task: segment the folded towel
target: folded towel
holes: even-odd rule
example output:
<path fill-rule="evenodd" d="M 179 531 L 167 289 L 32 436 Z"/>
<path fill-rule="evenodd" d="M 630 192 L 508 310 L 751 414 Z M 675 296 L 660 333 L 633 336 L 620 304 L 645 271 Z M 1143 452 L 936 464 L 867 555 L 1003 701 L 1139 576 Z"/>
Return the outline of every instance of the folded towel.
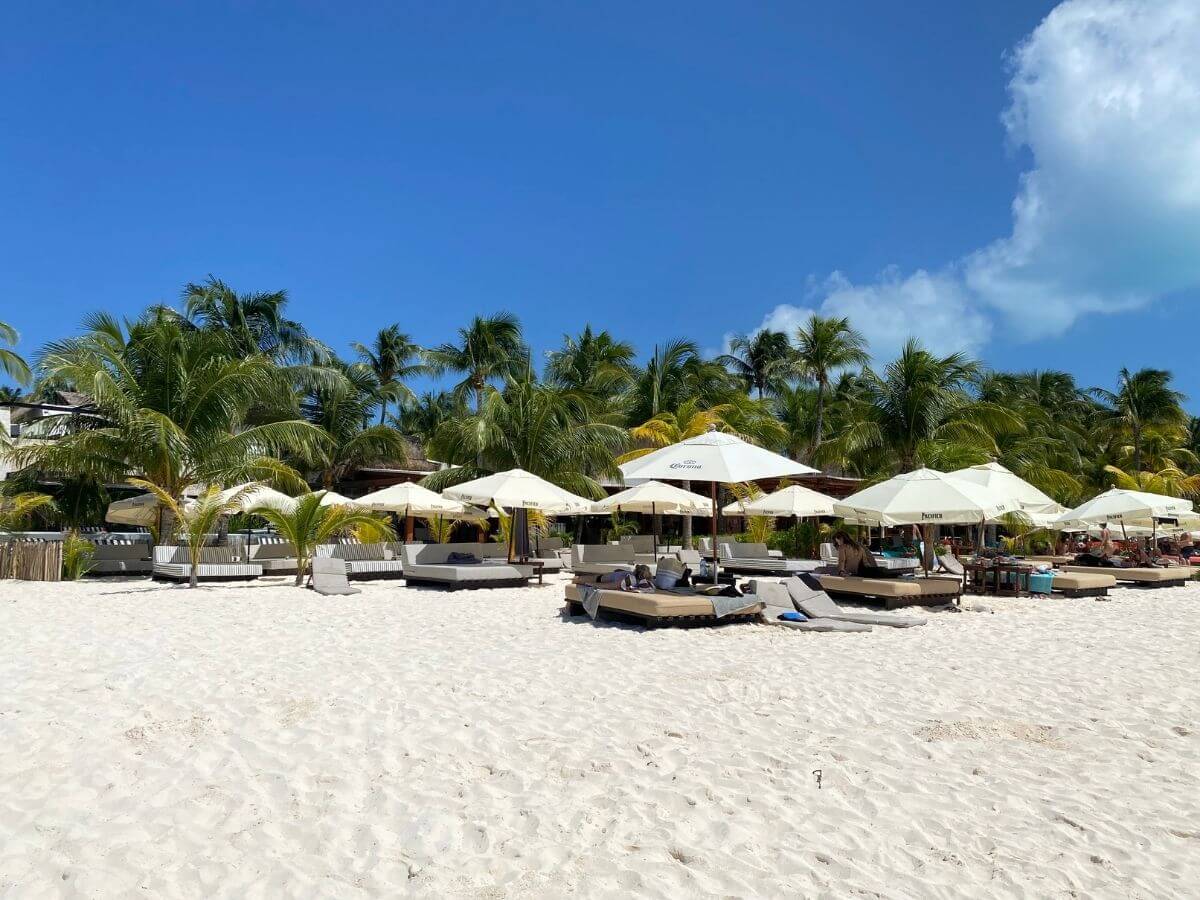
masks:
<path fill-rule="evenodd" d="M 597 618 L 600 602 L 600 591 L 596 588 L 590 585 L 581 585 L 579 588 L 581 599 L 581 604 L 589 617 L 594 620 Z"/>
<path fill-rule="evenodd" d="M 448 554 L 447 559 L 447 563 L 453 565 L 478 564 L 482 562 L 480 558 L 474 554 L 455 551 Z"/>
<path fill-rule="evenodd" d="M 719 618 L 739 612 L 757 604 L 757 598 L 740 596 L 734 597 L 716 595 L 709 598 L 713 605 L 714 615 Z"/>

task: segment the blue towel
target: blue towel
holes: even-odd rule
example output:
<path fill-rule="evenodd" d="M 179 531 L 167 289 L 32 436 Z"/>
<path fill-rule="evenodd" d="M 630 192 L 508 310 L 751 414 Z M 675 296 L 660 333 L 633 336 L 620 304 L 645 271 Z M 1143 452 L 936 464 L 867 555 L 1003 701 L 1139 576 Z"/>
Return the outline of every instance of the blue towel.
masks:
<path fill-rule="evenodd" d="M 784 612 L 777 617 L 781 620 L 799 622 L 807 621 L 808 617 L 799 612 Z"/>

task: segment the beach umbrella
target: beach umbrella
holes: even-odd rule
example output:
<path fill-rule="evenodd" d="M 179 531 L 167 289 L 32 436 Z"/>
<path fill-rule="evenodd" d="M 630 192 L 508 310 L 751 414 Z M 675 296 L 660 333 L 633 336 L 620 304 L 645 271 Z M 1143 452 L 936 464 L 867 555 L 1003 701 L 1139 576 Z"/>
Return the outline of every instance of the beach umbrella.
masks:
<path fill-rule="evenodd" d="M 159 501 L 155 494 L 147 493 L 109 503 L 104 520 L 114 524 L 148 527 L 155 525 L 157 521 Z"/>
<path fill-rule="evenodd" d="M 624 477 L 633 479 L 647 478 L 706 481 L 711 483 L 713 553 L 714 557 L 713 582 L 718 579 L 717 564 L 717 487 L 719 483 L 736 483 L 814 473 L 815 469 L 747 442 L 733 435 L 711 430 L 706 433 L 651 452 L 619 467 Z"/>
<path fill-rule="evenodd" d="M 221 502 L 227 503 L 237 498 L 236 511 L 246 512 L 257 507 L 269 507 L 284 512 L 290 512 L 296 508 L 296 499 L 270 487 L 257 483 L 251 482 L 225 489 L 218 496 Z"/>
<path fill-rule="evenodd" d="M 627 512 L 646 513 L 653 515 L 712 515 L 713 505 L 710 499 L 683 489 L 654 480 L 649 480 L 593 503 L 591 509 L 593 513 Z M 655 533 L 655 551 L 656 555 L 659 535 Z"/>
<path fill-rule="evenodd" d="M 1061 514 L 1065 509 L 1052 498 L 1002 465 L 995 461 L 949 472 L 950 476 L 974 483 L 990 489 L 998 495 L 1009 498 L 1017 510 L 1027 513 L 1046 514 Z"/>
<path fill-rule="evenodd" d="M 1016 504 L 991 489 L 936 470 L 923 468 L 912 472 L 901 474 L 857 492 L 834 505 L 835 515 L 869 525 L 886 526 L 916 525 L 921 530 L 924 539 L 924 525 L 980 524 L 1014 510 Z M 927 568 L 931 543 L 926 539 L 924 559 Z"/>
<path fill-rule="evenodd" d="M 393 512 L 404 517 L 406 540 L 413 541 L 413 517 L 438 517 L 448 515 L 460 516 L 468 512 L 467 506 L 460 501 L 443 496 L 414 482 L 402 482 L 362 496 L 356 501 L 359 506 L 377 510 Z"/>
<path fill-rule="evenodd" d="M 1176 519 L 1193 512 L 1193 501 L 1139 491 L 1114 488 L 1091 499 L 1076 507 L 1061 514 L 1058 521 L 1066 523 L 1098 524 L 1111 521 L 1120 522 L 1134 522 L 1141 520 Z"/>
<path fill-rule="evenodd" d="M 748 501 L 736 501 L 727 505 L 722 511 L 726 515 L 790 517 L 816 517 L 833 515 L 834 498 L 800 485 L 793 485 Z"/>
<path fill-rule="evenodd" d="M 551 514 L 581 514 L 590 511 L 591 501 L 570 492 L 540 477 L 521 469 L 512 469 L 450 487 L 443 492 L 446 497 L 486 508 L 493 506 L 503 509 L 518 510 L 536 510 Z M 523 513 L 510 524 L 509 558 L 528 559 L 527 515 Z M 514 536 L 519 529 L 523 531 L 523 543 L 518 539 L 514 544 Z M 513 556 L 519 545 L 526 549 L 520 557 Z"/>
<path fill-rule="evenodd" d="M 347 497 L 335 491 L 329 490 L 324 490 L 319 501 L 320 506 L 338 506 L 359 507 L 358 501 Z"/>

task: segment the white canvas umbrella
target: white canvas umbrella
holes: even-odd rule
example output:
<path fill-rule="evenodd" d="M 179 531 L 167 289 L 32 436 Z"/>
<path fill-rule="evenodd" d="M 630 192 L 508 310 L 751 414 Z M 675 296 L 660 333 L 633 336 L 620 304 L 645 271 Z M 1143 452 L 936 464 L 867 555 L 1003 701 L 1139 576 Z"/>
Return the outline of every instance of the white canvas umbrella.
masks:
<path fill-rule="evenodd" d="M 835 499 L 821 493 L 800 485 L 792 485 L 772 493 L 764 495 L 749 501 L 736 501 L 723 508 L 722 512 L 727 515 L 790 517 L 809 517 L 832 516 Z"/>
<path fill-rule="evenodd" d="M 454 486 L 444 491 L 444 496 L 486 508 L 492 506 L 514 510 L 510 527 L 509 558 L 518 557 L 525 560 L 528 556 L 528 538 L 527 511 L 531 509 L 552 514 L 582 514 L 590 511 L 592 502 L 522 469 L 512 469 Z"/>
<path fill-rule="evenodd" d="M 926 468 L 899 475 L 858 492 L 834 504 L 834 514 L 868 524 L 890 526 L 936 524 L 976 524 L 1014 510 L 1013 504 L 985 487 L 953 477 L 949 474 Z"/>
<path fill-rule="evenodd" d="M 359 497 L 357 503 L 361 506 L 377 510 L 393 512 L 405 518 L 405 537 L 408 542 L 413 540 L 413 517 L 437 517 L 449 515 L 459 516 L 467 512 L 467 506 L 462 502 L 439 494 L 414 482 L 402 482 Z"/>
<path fill-rule="evenodd" d="M 532 509 L 547 513 L 576 514 L 588 512 L 592 502 L 522 469 L 513 469 L 450 487 L 443 492 L 443 496 L 482 507 L 495 506 L 508 509 Z"/>
<path fill-rule="evenodd" d="M 923 468 L 912 472 L 901 474 L 858 492 L 833 505 L 835 514 L 867 525 L 888 526 L 916 525 L 923 530 L 926 525 L 980 524 L 1014 510 L 1015 504 L 986 487 L 931 469 Z M 926 562 L 930 545 L 926 540 Z"/>
<path fill-rule="evenodd" d="M 319 501 L 320 506 L 341 506 L 356 507 L 360 505 L 358 501 L 347 497 L 333 490 L 324 490 Z"/>
<path fill-rule="evenodd" d="M 649 480 L 593 503 L 591 511 L 598 514 L 623 511 L 645 513 L 655 516 L 659 514 L 670 515 L 712 515 L 713 505 L 710 499 L 683 489 L 654 480 Z M 659 535 L 655 533 L 655 555 Z"/>
<path fill-rule="evenodd" d="M 1110 521 L 1114 522 L 1178 518 L 1194 511 L 1192 501 L 1158 494 L 1114 488 L 1064 513 L 1059 517 L 1062 522 L 1073 523 L 1098 524 Z"/>
<path fill-rule="evenodd" d="M 815 469 L 737 438 L 715 430 L 657 450 L 619 467 L 624 477 L 706 481 L 711 482 L 713 552 L 714 556 L 713 581 L 717 582 L 717 483 L 736 483 L 814 473 Z"/>
<path fill-rule="evenodd" d="M 296 508 L 296 499 L 265 485 L 249 483 L 224 489 L 218 496 L 222 502 L 228 503 L 237 497 L 236 507 L 238 511 L 246 512 L 258 507 L 270 507 L 283 512 L 290 512 Z M 239 492 L 244 492 L 238 497 Z"/>
<path fill-rule="evenodd" d="M 1019 511 L 1027 513 L 1048 514 L 1061 513 L 1065 509 L 1052 498 L 996 461 L 950 472 L 951 476 L 988 488 L 998 495 L 1009 498 Z"/>
<path fill-rule="evenodd" d="M 155 494 L 147 493 L 109 503 L 104 520 L 111 523 L 135 526 L 148 527 L 153 526 L 157 521 L 159 501 Z"/>

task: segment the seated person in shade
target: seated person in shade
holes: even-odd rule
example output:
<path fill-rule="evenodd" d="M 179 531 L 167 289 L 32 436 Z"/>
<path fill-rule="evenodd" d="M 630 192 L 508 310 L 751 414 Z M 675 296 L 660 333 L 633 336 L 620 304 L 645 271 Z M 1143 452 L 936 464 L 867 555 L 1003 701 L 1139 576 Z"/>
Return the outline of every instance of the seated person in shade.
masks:
<path fill-rule="evenodd" d="M 837 575 L 862 575 L 876 568 L 875 560 L 871 552 L 856 541 L 846 531 L 839 531 L 833 535 L 833 542 L 837 552 Z"/>

